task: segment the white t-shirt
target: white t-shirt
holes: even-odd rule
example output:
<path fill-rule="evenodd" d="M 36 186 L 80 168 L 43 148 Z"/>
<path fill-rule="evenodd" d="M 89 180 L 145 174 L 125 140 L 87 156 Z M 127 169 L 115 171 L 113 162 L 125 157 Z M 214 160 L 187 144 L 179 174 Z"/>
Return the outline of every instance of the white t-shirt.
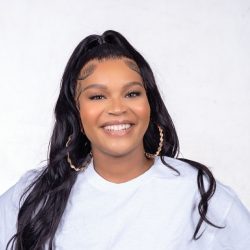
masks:
<path fill-rule="evenodd" d="M 227 226 L 223 229 L 218 229 L 203 222 L 199 233 L 204 232 L 199 240 L 191 240 L 199 218 L 197 207 L 200 198 L 197 185 L 197 170 L 188 164 L 172 158 L 164 157 L 166 162 L 181 172 L 180 177 L 172 170 L 164 165 L 158 156 L 153 166 L 141 175 L 129 181 L 118 184 L 108 181 L 97 173 L 91 162 L 85 171 L 79 174 L 73 188 L 64 214 L 56 234 L 55 241 L 56 250 L 185 250 L 246 250 L 250 249 L 250 215 L 233 190 L 217 181 L 216 191 L 209 203 L 208 214 L 210 221 L 219 226 Z M 4 249 L 8 240 L 15 232 L 15 226 L 18 210 L 19 197 L 25 187 L 34 176 L 34 172 L 28 172 L 19 182 L 0 197 L 0 250 Z"/>

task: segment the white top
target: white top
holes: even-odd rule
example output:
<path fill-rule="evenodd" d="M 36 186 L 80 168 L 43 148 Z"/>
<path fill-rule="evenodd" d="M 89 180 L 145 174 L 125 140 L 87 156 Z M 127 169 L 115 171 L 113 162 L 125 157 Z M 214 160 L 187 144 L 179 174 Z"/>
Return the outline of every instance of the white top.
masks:
<path fill-rule="evenodd" d="M 250 249 L 250 215 L 233 190 L 217 181 L 217 189 L 209 204 L 208 217 L 213 223 L 219 226 L 226 226 L 226 229 L 218 229 L 207 224 L 203 223 L 199 233 L 205 230 L 200 239 L 196 241 L 191 239 L 199 218 L 196 205 L 199 201 L 199 194 L 197 186 L 197 170 L 186 163 L 168 157 L 164 158 L 167 163 L 180 171 L 180 177 L 172 170 L 164 165 L 158 156 L 151 168 L 139 176 L 127 182 L 118 184 L 108 181 L 96 172 L 92 161 L 84 172 L 80 172 L 73 187 L 64 215 L 57 231 L 55 240 L 56 250 L 139 250 L 190 250 L 245 250 Z M 34 172 L 28 172 L 19 182 L 0 197 L 0 213 L 1 217 L 0 228 L 0 249 L 3 249 L 10 237 L 14 234 L 18 208 L 19 197 L 24 188 L 34 176 Z"/>

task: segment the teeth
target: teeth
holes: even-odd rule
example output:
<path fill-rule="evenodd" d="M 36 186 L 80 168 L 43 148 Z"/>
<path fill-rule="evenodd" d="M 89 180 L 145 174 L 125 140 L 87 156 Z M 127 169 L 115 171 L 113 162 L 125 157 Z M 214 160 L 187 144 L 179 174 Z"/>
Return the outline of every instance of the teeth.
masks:
<path fill-rule="evenodd" d="M 104 129 L 109 130 L 117 131 L 122 130 L 123 130 L 127 129 L 131 127 L 131 124 L 120 124 L 118 125 L 113 125 L 105 126 Z"/>

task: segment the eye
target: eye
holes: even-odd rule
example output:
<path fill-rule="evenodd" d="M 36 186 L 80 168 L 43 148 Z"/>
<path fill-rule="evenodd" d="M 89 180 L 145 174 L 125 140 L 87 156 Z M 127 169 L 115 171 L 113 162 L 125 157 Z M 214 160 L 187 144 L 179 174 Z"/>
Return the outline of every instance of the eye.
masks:
<path fill-rule="evenodd" d="M 132 97 L 136 97 L 141 95 L 141 92 L 137 91 L 132 91 L 128 93 L 127 96 Z"/>
<path fill-rule="evenodd" d="M 94 96 L 90 96 L 89 99 L 92 100 L 100 100 L 104 98 L 104 96 L 102 95 L 92 95 Z"/>

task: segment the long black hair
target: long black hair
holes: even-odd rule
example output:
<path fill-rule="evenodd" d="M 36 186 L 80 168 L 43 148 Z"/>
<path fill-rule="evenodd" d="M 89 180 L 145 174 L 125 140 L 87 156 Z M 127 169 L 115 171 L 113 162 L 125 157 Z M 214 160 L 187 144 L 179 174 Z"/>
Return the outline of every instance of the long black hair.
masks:
<path fill-rule="evenodd" d="M 177 158 L 179 153 L 179 143 L 175 128 L 171 118 L 166 108 L 158 90 L 152 70 L 147 62 L 139 52 L 133 48 L 131 44 L 119 33 L 115 31 L 109 30 L 100 35 L 91 35 L 82 40 L 73 52 L 66 66 L 61 83 L 59 96 L 54 110 L 56 119 L 49 144 L 47 165 L 43 169 L 36 179 L 30 184 L 21 198 L 24 201 L 20 205 L 17 222 L 17 232 L 10 240 L 6 248 L 19 250 L 28 249 L 37 250 L 44 249 L 47 243 L 50 250 L 54 248 L 53 240 L 57 229 L 65 209 L 71 190 L 77 178 L 77 172 L 71 169 L 67 160 L 67 153 L 68 151 L 75 166 L 80 166 L 87 158 L 91 149 L 90 141 L 81 131 L 82 125 L 80 119 L 79 112 L 75 98 L 77 85 L 77 81 L 80 71 L 85 64 L 92 59 L 97 59 L 120 58 L 125 57 L 135 61 L 139 68 L 140 72 L 146 91 L 151 110 L 149 126 L 144 136 L 143 140 L 145 152 L 155 153 L 158 147 L 159 139 L 159 133 L 157 125 L 160 125 L 163 130 L 164 136 L 164 143 L 160 154 L 161 160 L 166 166 L 179 173 L 178 171 L 164 161 L 164 156 Z M 198 207 L 200 217 L 192 239 L 197 240 L 201 235 L 197 237 L 199 229 L 204 221 L 213 226 L 220 228 L 209 221 L 206 217 L 209 200 L 215 192 L 216 182 L 210 170 L 205 166 L 196 162 L 184 159 L 179 159 L 188 163 L 198 170 L 197 179 L 197 183 L 201 198 Z M 203 177 L 208 179 L 209 184 L 207 190 L 205 190 Z M 66 148 L 65 146 L 70 135 L 72 135 L 70 145 Z"/>

